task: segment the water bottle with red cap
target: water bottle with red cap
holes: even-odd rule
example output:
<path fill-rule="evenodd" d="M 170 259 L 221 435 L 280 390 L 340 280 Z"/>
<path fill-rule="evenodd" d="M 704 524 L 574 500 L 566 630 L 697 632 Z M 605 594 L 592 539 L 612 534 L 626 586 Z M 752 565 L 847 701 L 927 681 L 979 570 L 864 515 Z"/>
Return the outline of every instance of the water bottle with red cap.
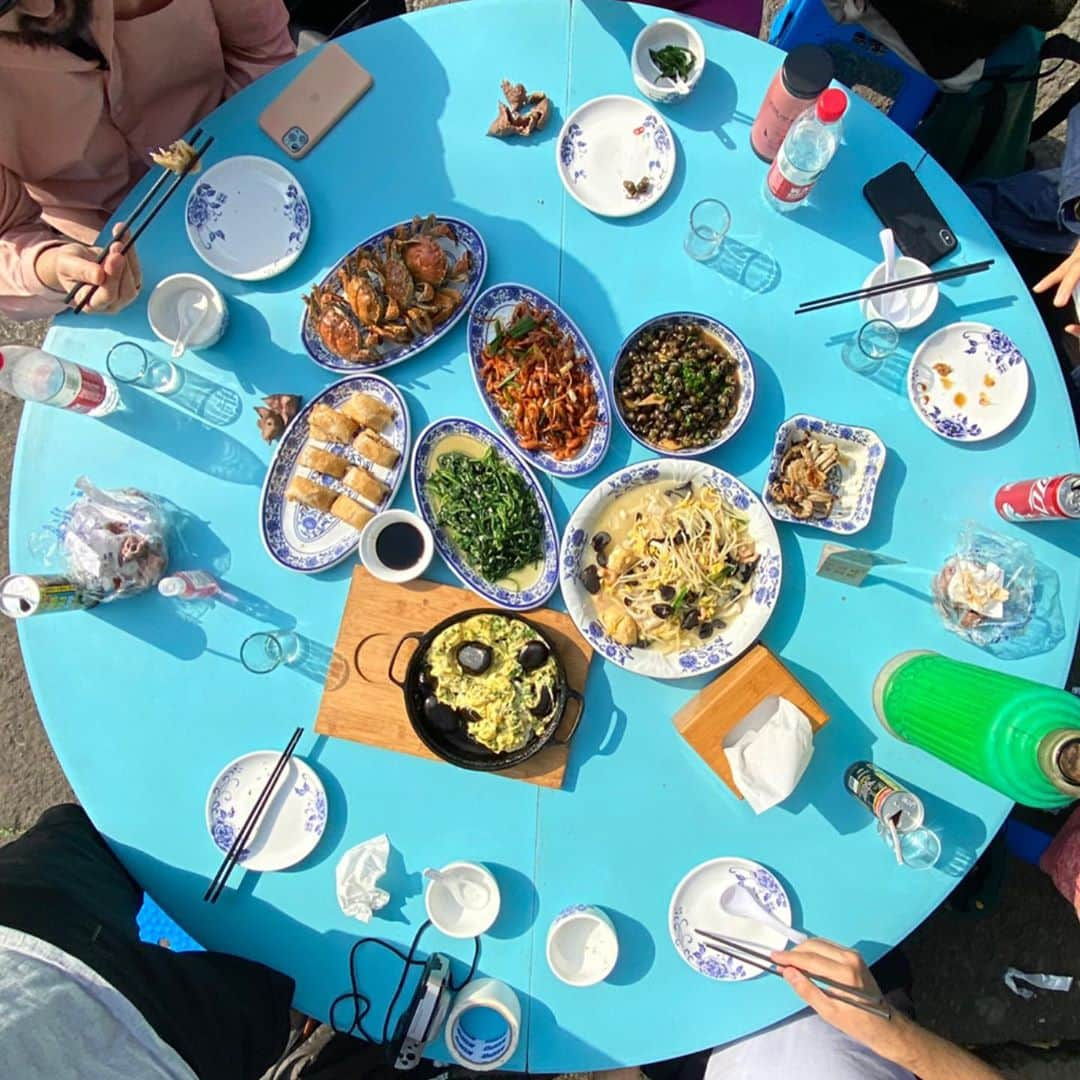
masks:
<path fill-rule="evenodd" d="M 805 112 L 790 129 L 767 174 L 765 186 L 766 199 L 779 210 L 787 212 L 803 204 L 812 188 L 825 169 L 837 150 L 841 133 L 841 121 L 848 108 L 848 97 L 844 91 L 833 87 L 824 91 L 818 99 L 814 108 Z"/>

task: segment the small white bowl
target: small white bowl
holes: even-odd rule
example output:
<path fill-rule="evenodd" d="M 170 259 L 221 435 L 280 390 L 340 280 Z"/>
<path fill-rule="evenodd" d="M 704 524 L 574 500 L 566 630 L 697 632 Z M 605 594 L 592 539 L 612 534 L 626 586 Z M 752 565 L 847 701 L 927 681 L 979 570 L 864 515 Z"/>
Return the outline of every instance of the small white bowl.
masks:
<path fill-rule="evenodd" d="M 690 95 L 703 73 L 706 62 L 706 54 L 703 41 L 695 29 L 687 23 L 674 18 L 662 18 L 645 27 L 636 38 L 631 53 L 631 68 L 633 79 L 639 91 L 651 100 L 664 104 L 677 103 Z M 670 80 L 666 79 L 661 83 L 654 81 L 661 77 L 649 55 L 649 49 L 660 49 L 666 45 L 674 45 L 687 49 L 693 54 L 695 62 L 686 81 L 687 93 L 681 93 Z"/>
<path fill-rule="evenodd" d="M 228 308 L 220 291 L 207 279 L 199 275 L 188 273 L 178 273 L 165 278 L 152 290 L 147 307 L 147 317 L 153 333 L 161 340 L 170 346 L 174 344 L 178 331 L 177 299 L 186 290 L 196 290 L 207 296 L 209 303 L 209 312 L 195 335 L 188 340 L 187 347 L 191 349 L 207 348 L 216 344 L 224 334 L 229 322 Z"/>
<path fill-rule="evenodd" d="M 441 881 L 429 881 L 425 893 L 425 905 L 428 917 L 435 926 L 448 936 L 463 939 L 479 936 L 491 928 L 500 912 L 501 899 L 497 881 L 487 868 L 481 864 L 465 861 L 455 861 L 441 868 L 441 873 L 488 889 L 488 901 L 482 908 L 464 908 Z"/>
<path fill-rule="evenodd" d="M 939 298 L 939 286 L 935 283 L 918 286 L 903 292 L 897 292 L 873 298 L 866 298 L 861 301 L 862 312 L 867 319 L 885 319 L 901 330 L 913 328 L 923 324 L 934 314 Z M 921 261 L 907 256 L 901 256 L 896 259 L 895 269 L 896 279 L 900 280 L 931 273 L 931 268 Z M 898 296 L 905 295 L 909 302 L 906 314 L 899 318 L 883 313 L 877 305 L 887 296 Z M 864 282 L 862 288 L 866 288 L 880 284 L 884 281 L 885 266 L 883 262 L 878 264 Z"/>
<path fill-rule="evenodd" d="M 377 579 L 390 583 L 403 583 L 419 578 L 428 567 L 433 557 L 434 543 L 432 532 L 424 520 L 417 515 L 402 509 L 390 509 L 378 514 L 365 525 L 360 535 L 358 550 L 359 558 L 366 569 Z M 419 560 L 411 566 L 400 570 L 389 567 L 379 558 L 376 548 L 376 542 L 383 529 L 396 522 L 408 523 L 418 530 L 423 540 L 423 547 Z"/>
<path fill-rule="evenodd" d="M 603 981 L 613 970 L 618 958 L 618 940 L 613 924 L 605 912 L 593 905 L 576 905 L 562 911 L 550 924 L 546 945 L 546 956 L 549 967 L 555 976 L 569 985 L 581 987 L 590 986 Z"/>

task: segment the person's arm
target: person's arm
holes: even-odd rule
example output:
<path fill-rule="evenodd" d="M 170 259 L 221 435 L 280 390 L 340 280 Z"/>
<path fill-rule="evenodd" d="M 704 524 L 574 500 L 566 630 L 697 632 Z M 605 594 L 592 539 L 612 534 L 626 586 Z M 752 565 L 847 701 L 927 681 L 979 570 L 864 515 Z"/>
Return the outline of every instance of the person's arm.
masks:
<path fill-rule="evenodd" d="M 100 249 L 69 241 L 41 221 L 39 205 L 26 193 L 20 179 L 0 166 L 0 311 L 16 320 L 50 316 L 64 310 L 64 296 L 74 284 L 84 282 L 100 286 L 84 310 L 92 313 L 118 311 L 137 295 L 141 282 L 141 271 L 133 248 L 126 256 L 120 255 L 118 243 L 102 265 L 95 263 Z"/>
<path fill-rule="evenodd" d="M 1003 1080 L 1000 1073 L 970 1053 L 921 1027 L 896 1011 L 889 1021 L 826 996 L 803 972 L 819 975 L 878 994 L 879 989 L 864 961 L 858 953 L 822 939 L 813 939 L 791 949 L 772 953 L 772 958 L 796 993 L 827 1022 L 884 1058 L 906 1068 L 922 1080 Z"/>
<path fill-rule="evenodd" d="M 294 57 L 296 53 L 288 28 L 288 13 L 283 0 L 211 0 L 220 35 L 226 70 L 225 99 L 230 97 L 262 75 Z"/>

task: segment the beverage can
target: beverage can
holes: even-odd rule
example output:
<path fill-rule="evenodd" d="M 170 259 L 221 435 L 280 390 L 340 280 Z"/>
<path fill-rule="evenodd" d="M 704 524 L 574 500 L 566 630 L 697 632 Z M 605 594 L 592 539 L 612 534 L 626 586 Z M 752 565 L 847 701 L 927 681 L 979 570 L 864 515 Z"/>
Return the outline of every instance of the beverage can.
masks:
<path fill-rule="evenodd" d="M 58 575 L 32 575 L 21 574 L 7 576 L 0 584 L 0 608 L 6 616 L 16 619 L 53 612 L 86 609 L 96 605 L 98 600 L 68 578 Z"/>
<path fill-rule="evenodd" d="M 1080 473 L 1067 473 L 1053 476 L 1013 482 L 1000 487 L 994 496 L 995 507 L 1000 517 L 1010 521 L 1028 521 L 1074 519 L 1080 518 Z"/>
<path fill-rule="evenodd" d="M 925 815 L 924 805 L 917 796 L 868 761 L 853 763 L 845 772 L 844 787 L 884 824 L 891 820 L 900 834 L 922 827 Z"/>

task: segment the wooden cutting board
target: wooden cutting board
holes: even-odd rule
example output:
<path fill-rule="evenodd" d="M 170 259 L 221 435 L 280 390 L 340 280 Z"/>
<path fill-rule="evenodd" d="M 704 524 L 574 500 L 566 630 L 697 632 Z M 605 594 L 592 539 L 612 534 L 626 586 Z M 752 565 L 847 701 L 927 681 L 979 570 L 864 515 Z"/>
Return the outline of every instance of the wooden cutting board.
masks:
<path fill-rule="evenodd" d="M 390 659 L 399 641 L 409 632 L 425 632 L 448 616 L 474 608 L 499 610 L 465 589 L 421 580 L 402 585 L 380 582 L 359 565 L 354 572 L 335 647 L 339 662 L 333 664 L 326 681 L 315 725 L 316 732 L 439 761 L 414 733 L 406 711 L 403 692 L 387 678 Z M 592 655 L 568 614 L 542 609 L 523 614 L 549 632 L 562 660 L 571 688 L 583 692 Z M 488 774 L 520 780 L 551 788 L 562 788 L 570 745 L 552 742 L 531 758 L 510 769 Z M 416 644 L 407 641 L 396 663 L 395 674 L 402 679 Z M 575 702 L 569 702 L 564 727 L 574 721 Z"/>

